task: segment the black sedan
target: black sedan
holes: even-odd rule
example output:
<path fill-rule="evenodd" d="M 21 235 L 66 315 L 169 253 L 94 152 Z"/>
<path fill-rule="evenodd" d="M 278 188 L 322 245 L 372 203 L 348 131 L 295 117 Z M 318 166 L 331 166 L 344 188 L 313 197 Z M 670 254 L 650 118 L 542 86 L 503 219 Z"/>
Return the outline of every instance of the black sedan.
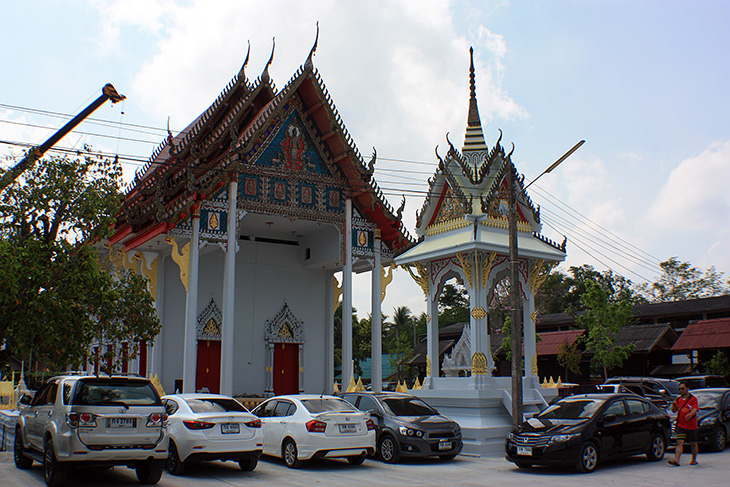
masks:
<path fill-rule="evenodd" d="M 459 424 L 443 415 L 416 396 L 405 393 L 384 392 L 380 393 L 365 392 L 342 393 L 342 397 L 360 410 L 369 412 L 376 423 L 376 442 L 377 454 L 385 463 L 396 463 L 402 456 L 415 457 L 437 456 L 445 460 L 451 460 L 461 452 L 463 446 Z"/>
<path fill-rule="evenodd" d="M 645 453 L 652 462 L 663 458 L 670 433 L 669 416 L 646 399 L 632 394 L 585 394 L 566 397 L 551 405 L 508 434 L 505 443 L 506 458 L 521 468 L 528 468 L 534 465 L 574 465 L 579 472 L 592 472 L 601 460 Z"/>
<path fill-rule="evenodd" d="M 692 390 L 691 393 L 697 398 L 699 407 L 698 416 L 698 425 L 697 438 L 699 443 L 709 446 L 714 451 L 720 451 L 724 450 L 727 444 L 727 438 L 730 431 L 730 388 L 711 388 Z M 672 418 L 677 415 L 669 414 Z"/>

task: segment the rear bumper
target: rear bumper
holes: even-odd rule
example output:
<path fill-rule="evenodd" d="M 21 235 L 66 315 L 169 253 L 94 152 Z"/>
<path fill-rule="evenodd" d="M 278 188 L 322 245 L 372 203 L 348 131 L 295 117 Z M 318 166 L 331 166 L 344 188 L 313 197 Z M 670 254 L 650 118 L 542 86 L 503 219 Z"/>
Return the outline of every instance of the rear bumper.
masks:
<path fill-rule="evenodd" d="M 149 461 L 167 461 L 169 440 L 164 433 L 157 443 L 153 443 L 142 445 L 85 445 L 72 430 L 59 436 L 54 438 L 55 454 L 59 462 L 77 462 L 94 464 L 100 462 L 106 465 L 121 465 Z"/>
<path fill-rule="evenodd" d="M 309 434 L 307 438 L 300 438 L 297 442 L 298 458 L 302 460 L 306 460 L 316 456 L 319 457 L 335 457 L 356 456 L 361 452 L 374 453 L 375 449 L 375 431 L 371 430 L 365 435 L 356 436 L 328 437 L 315 433 Z M 355 450 L 359 450 L 359 452 L 352 452 Z"/>
<path fill-rule="evenodd" d="M 205 452 L 193 453 L 186 458 L 186 460 L 197 461 L 214 461 L 218 460 L 225 461 L 237 461 L 241 460 L 254 459 L 258 460 L 262 454 L 262 450 L 256 450 L 252 451 L 224 452 Z"/>

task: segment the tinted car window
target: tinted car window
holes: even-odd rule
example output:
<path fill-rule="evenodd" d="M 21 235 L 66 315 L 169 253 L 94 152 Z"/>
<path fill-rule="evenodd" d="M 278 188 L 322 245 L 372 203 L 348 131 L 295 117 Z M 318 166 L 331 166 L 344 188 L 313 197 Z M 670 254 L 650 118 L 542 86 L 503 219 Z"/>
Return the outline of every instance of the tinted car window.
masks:
<path fill-rule="evenodd" d="M 37 406 L 41 404 L 45 404 L 45 398 L 49 389 L 50 385 L 49 383 L 44 383 L 36 392 L 31 403 L 32 406 Z"/>
<path fill-rule="evenodd" d="M 69 381 L 65 381 L 63 385 L 63 402 L 66 406 L 67 405 L 71 403 L 71 394 L 73 386 L 73 383 Z"/>
<path fill-rule="evenodd" d="M 603 416 L 614 415 L 620 417 L 625 416 L 626 412 L 623 400 L 618 400 L 609 405 L 605 411 Z"/>
<path fill-rule="evenodd" d="M 368 396 L 361 396 L 360 401 L 358 405 L 358 409 L 365 411 L 374 410 L 377 412 L 379 409 L 376 402 L 372 397 Z"/>
<path fill-rule="evenodd" d="M 315 414 L 330 411 L 354 411 L 353 405 L 339 398 L 318 398 L 316 399 L 307 399 L 301 401 L 305 407 L 310 413 Z"/>
<path fill-rule="evenodd" d="M 600 407 L 604 401 L 603 399 L 593 398 L 570 398 L 561 400 L 547 408 L 537 415 L 538 418 L 549 419 L 579 419 L 591 417 Z"/>
<path fill-rule="evenodd" d="M 231 411 L 238 412 L 247 412 L 246 408 L 236 401 L 232 399 L 222 398 L 198 398 L 194 399 L 185 399 L 191 409 L 195 413 L 222 412 L 227 412 Z"/>
<path fill-rule="evenodd" d="M 723 378 L 719 377 L 707 377 L 705 387 L 711 388 L 718 387 L 727 387 L 727 383 L 726 382 Z"/>
<path fill-rule="evenodd" d="M 396 416 L 421 416 L 438 414 L 437 412 L 424 402 L 418 398 L 404 397 L 382 398 L 382 402 L 385 408 L 392 414 Z"/>
<path fill-rule="evenodd" d="M 712 393 L 708 392 L 699 392 L 694 394 L 698 401 L 699 409 L 713 409 L 717 407 L 720 400 L 722 396 L 722 392 L 716 392 Z"/>
<path fill-rule="evenodd" d="M 623 383 L 625 384 L 622 384 L 624 390 L 639 395 L 644 395 L 641 386 L 638 384 L 629 384 Z"/>
<path fill-rule="evenodd" d="M 626 401 L 627 407 L 628 405 L 629 414 L 633 415 L 642 414 L 648 411 L 648 406 L 642 401 L 635 399 L 627 399 Z"/>
<path fill-rule="evenodd" d="M 173 415 L 179 408 L 179 406 L 176 401 L 175 401 L 171 399 L 163 399 L 163 404 L 165 408 L 168 415 Z"/>
<path fill-rule="evenodd" d="M 47 392 L 44 398 L 45 404 L 52 405 L 55 403 L 58 387 L 58 383 L 55 381 L 50 384 Z"/>
<path fill-rule="evenodd" d="M 150 406 L 161 405 L 161 401 L 150 381 L 127 379 L 123 380 L 107 379 L 82 379 L 77 387 L 73 403 L 80 405 L 105 405 Z"/>
<path fill-rule="evenodd" d="M 267 402 L 266 402 L 261 405 L 254 410 L 254 414 L 259 417 L 272 417 L 273 413 L 277 401 L 272 400 Z"/>
<path fill-rule="evenodd" d="M 273 413 L 273 417 L 284 417 L 293 414 L 296 409 L 293 404 L 287 401 L 278 401 L 274 409 Z"/>

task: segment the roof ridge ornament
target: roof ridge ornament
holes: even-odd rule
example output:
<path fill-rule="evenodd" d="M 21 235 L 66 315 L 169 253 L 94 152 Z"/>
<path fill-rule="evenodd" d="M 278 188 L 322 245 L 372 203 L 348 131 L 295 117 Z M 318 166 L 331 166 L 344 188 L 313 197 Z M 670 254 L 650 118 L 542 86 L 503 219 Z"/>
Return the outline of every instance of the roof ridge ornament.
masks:
<path fill-rule="evenodd" d="M 305 69 L 310 70 L 313 68 L 313 57 L 316 51 L 318 45 L 319 29 L 319 23 L 317 20 L 316 25 L 316 35 L 314 44 L 311 49 L 306 61 L 304 65 Z"/>
<path fill-rule="evenodd" d="M 468 126 L 477 125 L 481 125 L 477 104 L 476 95 L 475 72 L 473 56 L 473 47 L 470 46 L 470 68 L 469 72 L 470 84 L 470 98 L 468 120 Z"/>
<path fill-rule="evenodd" d="M 272 64 L 275 50 L 275 37 L 272 37 L 272 49 L 270 57 L 267 63 L 261 76 L 261 82 L 264 83 L 268 83 L 270 80 L 270 78 L 268 70 L 270 65 Z"/>
<path fill-rule="evenodd" d="M 245 73 L 245 69 L 249 61 L 250 55 L 250 40 L 248 40 L 248 47 L 246 57 L 244 62 L 239 71 L 238 76 L 238 82 L 245 81 L 246 79 Z"/>

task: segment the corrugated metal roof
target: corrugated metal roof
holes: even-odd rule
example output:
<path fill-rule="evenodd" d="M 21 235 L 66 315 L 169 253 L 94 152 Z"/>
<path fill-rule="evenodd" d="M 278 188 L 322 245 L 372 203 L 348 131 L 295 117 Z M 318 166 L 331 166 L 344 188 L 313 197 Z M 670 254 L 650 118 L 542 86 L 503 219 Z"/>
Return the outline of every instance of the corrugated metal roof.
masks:
<path fill-rule="evenodd" d="M 671 349 L 677 338 L 677 333 L 667 324 L 646 324 L 644 325 L 637 325 L 627 326 L 622 329 L 617 341 L 617 345 L 622 346 L 633 344 L 634 346 L 633 353 L 640 352 L 649 353 L 655 348 Z"/>
<path fill-rule="evenodd" d="M 572 345 L 576 340 L 580 336 L 584 333 L 584 330 L 565 330 L 567 331 L 562 331 L 542 333 L 539 334 L 540 338 L 536 345 L 537 356 L 556 355 L 559 353 L 562 346 L 567 343 L 567 346 Z"/>
<path fill-rule="evenodd" d="M 730 348 L 730 318 L 717 318 L 719 319 L 704 320 L 688 325 L 671 350 L 682 351 L 709 349 Z"/>

